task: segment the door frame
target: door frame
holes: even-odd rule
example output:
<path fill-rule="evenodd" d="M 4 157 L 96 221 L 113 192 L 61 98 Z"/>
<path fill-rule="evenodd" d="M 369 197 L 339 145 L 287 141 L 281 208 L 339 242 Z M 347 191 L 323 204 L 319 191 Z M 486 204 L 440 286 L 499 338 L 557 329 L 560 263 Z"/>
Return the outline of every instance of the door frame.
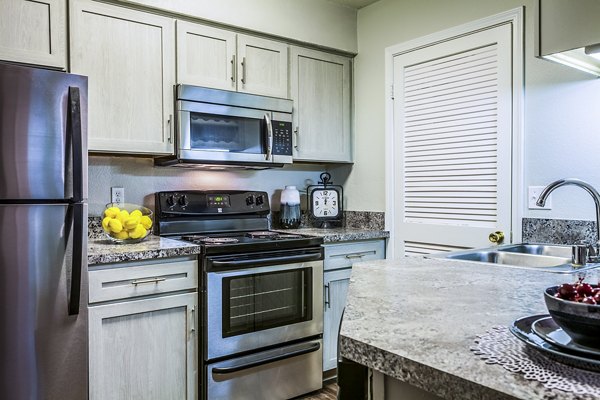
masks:
<path fill-rule="evenodd" d="M 512 28 L 512 164 L 511 177 L 512 181 L 511 212 L 511 233 L 506 238 L 511 242 L 520 242 L 522 234 L 523 196 L 523 142 L 524 120 L 524 44 L 523 23 L 524 7 L 519 7 L 507 11 L 391 46 L 385 49 L 385 81 L 386 95 L 385 118 L 385 184 L 386 188 L 385 229 L 392 233 L 388 241 L 386 253 L 390 259 L 400 255 L 395 255 L 395 230 L 396 178 L 393 165 L 395 144 L 394 129 L 394 57 L 406 53 L 505 24 L 511 24 Z"/>

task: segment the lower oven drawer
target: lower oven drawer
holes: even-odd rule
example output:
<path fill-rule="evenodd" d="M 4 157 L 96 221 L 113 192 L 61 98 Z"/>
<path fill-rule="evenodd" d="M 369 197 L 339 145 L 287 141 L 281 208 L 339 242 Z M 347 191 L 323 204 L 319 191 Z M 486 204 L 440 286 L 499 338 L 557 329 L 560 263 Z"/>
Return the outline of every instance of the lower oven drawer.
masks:
<path fill-rule="evenodd" d="M 322 385 L 322 339 L 316 339 L 228 360 L 206 365 L 204 379 L 206 391 L 204 398 L 212 400 L 222 399 L 233 400 L 237 399 L 252 400 L 278 400 L 287 399 L 320 389 Z"/>

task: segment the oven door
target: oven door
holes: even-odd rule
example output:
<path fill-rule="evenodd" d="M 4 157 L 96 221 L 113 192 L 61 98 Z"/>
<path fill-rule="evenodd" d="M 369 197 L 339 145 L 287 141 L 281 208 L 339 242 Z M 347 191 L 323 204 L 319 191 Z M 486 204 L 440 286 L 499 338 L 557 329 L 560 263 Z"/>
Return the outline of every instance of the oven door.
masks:
<path fill-rule="evenodd" d="M 270 111 L 187 101 L 178 101 L 178 149 L 180 158 L 188 160 L 233 162 L 273 163 L 272 153 L 273 139 L 272 113 Z"/>
<path fill-rule="evenodd" d="M 322 334 L 323 330 L 323 260 L 318 261 L 281 263 L 274 265 L 259 265 L 271 263 L 266 259 L 256 260 L 256 266 L 210 272 L 206 272 L 205 321 L 204 360 L 210 360 Z M 242 265 L 248 265 L 249 259 L 238 261 Z"/>

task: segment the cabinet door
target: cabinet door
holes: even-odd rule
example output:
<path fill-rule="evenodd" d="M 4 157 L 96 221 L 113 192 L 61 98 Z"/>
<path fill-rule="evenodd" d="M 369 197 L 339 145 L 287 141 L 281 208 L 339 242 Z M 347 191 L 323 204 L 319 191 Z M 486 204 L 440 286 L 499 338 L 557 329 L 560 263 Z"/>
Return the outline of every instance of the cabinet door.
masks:
<path fill-rule="evenodd" d="M 0 26 L 0 59 L 10 61 L 66 69 L 66 5 L 65 0 L 1 0 L 0 5 L 0 15 L 2 19 Z"/>
<path fill-rule="evenodd" d="M 288 98 L 288 48 L 287 44 L 245 35 L 238 35 L 238 56 L 237 87 L 238 91 L 255 94 L 277 97 Z"/>
<path fill-rule="evenodd" d="M 229 90 L 236 90 L 235 68 L 236 64 L 236 33 L 224 30 L 183 21 L 177 21 L 177 82 L 180 83 Z"/>
<path fill-rule="evenodd" d="M 324 273 L 324 322 L 323 345 L 323 370 L 326 371 L 337 367 L 337 351 L 338 333 L 342 315 L 346 302 L 350 277 L 351 273 L 351 268 L 339 270 Z"/>
<path fill-rule="evenodd" d="M 197 386 L 196 359 L 197 325 L 196 321 L 197 293 L 188 293 L 127 302 L 93 306 L 89 307 L 89 380 L 90 400 L 132 400 L 195 399 Z"/>
<path fill-rule="evenodd" d="M 175 82 L 174 21 L 168 18 L 102 3 L 83 0 L 72 0 L 70 12 L 71 44 L 70 55 L 72 72 L 89 76 L 89 151 L 142 154 L 170 154 L 173 150 L 172 140 L 173 88 Z"/>
<path fill-rule="evenodd" d="M 348 58 L 296 47 L 291 48 L 291 97 L 294 102 L 294 124 L 295 128 L 294 159 L 299 161 L 352 162 L 351 150 L 350 105 L 351 96 L 350 87 L 351 60 Z"/>

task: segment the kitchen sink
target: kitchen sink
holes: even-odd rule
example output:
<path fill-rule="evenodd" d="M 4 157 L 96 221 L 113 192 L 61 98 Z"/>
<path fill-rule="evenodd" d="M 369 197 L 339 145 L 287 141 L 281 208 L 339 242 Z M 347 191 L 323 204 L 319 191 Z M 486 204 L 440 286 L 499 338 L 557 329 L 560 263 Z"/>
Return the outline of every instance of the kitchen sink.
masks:
<path fill-rule="evenodd" d="M 574 267 L 571 262 L 571 247 L 567 246 L 523 243 L 521 244 L 513 244 L 481 249 L 472 249 L 446 253 L 442 253 L 428 256 L 430 258 L 442 258 L 503 265 L 522 268 L 541 270 L 558 273 L 570 273 L 600 267 L 600 264 L 589 264 L 579 267 Z"/>

